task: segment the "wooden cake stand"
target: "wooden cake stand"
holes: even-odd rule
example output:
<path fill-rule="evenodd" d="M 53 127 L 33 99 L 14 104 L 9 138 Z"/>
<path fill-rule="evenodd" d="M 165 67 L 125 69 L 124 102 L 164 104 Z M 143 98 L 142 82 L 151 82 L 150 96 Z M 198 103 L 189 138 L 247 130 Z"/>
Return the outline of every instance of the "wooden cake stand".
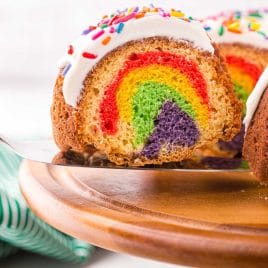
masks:
<path fill-rule="evenodd" d="M 210 267 L 268 267 L 268 188 L 256 181 L 249 172 L 229 171 L 216 172 L 212 171 L 162 170 L 157 169 L 145 170 L 66 167 L 49 165 L 25 160 L 21 168 L 20 175 L 20 183 L 23 194 L 28 204 L 38 216 L 51 225 L 64 232 L 98 246 L 114 251 L 127 253 L 168 262 L 193 266 Z"/>

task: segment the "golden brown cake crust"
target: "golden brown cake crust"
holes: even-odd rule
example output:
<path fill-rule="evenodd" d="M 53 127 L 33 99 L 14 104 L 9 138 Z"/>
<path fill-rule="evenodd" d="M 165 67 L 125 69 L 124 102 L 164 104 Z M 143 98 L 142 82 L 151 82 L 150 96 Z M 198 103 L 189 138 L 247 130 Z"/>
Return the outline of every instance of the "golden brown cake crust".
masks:
<path fill-rule="evenodd" d="M 54 138 L 56 143 L 61 151 L 66 151 L 75 148 L 75 150 L 82 152 L 86 150 L 87 146 L 82 144 L 79 140 L 79 137 L 77 131 L 79 127 L 78 113 L 77 109 L 65 103 L 65 102 L 62 90 L 63 80 L 64 79 L 60 74 L 57 79 L 54 87 L 53 102 L 51 108 L 52 125 Z"/>
<path fill-rule="evenodd" d="M 245 136 L 245 140 L 243 150 L 243 155 L 249 163 L 250 168 L 256 176 L 258 178 L 262 180 L 268 180 L 268 88 L 267 88 L 261 100 L 253 118 L 247 131 Z"/>
<path fill-rule="evenodd" d="M 85 129 L 86 121 L 88 117 L 85 111 L 87 111 L 87 102 L 95 96 L 94 90 L 100 91 L 98 87 L 104 86 L 114 75 L 111 67 L 109 72 L 104 72 L 107 64 L 111 63 L 111 59 L 119 55 L 126 53 L 125 51 L 138 50 L 148 49 L 152 46 L 161 49 L 170 48 L 176 51 L 186 50 L 190 58 L 192 53 L 187 43 L 174 41 L 167 38 L 157 37 L 129 42 L 107 54 L 95 67 L 88 75 L 84 82 L 85 88 L 81 94 L 80 100 L 76 107 L 72 107 L 65 103 L 62 88 L 64 78 L 59 73 L 54 89 L 54 94 L 53 103 L 51 109 L 54 136 L 56 143 L 62 151 L 73 150 L 81 153 L 92 151 L 92 145 L 102 152 L 104 152 L 108 155 L 109 159 L 119 165 L 124 164 L 136 165 L 151 164 L 159 164 L 170 161 L 180 160 L 191 157 L 191 149 L 187 148 L 179 157 L 177 152 L 170 154 L 165 160 L 157 159 L 146 163 L 146 159 L 133 160 L 131 156 L 122 155 L 121 153 L 116 151 L 116 146 L 109 147 L 109 144 L 101 144 L 95 139 L 100 135 L 94 125 Z M 215 118 L 219 124 L 223 124 L 222 133 L 216 134 L 222 139 L 229 140 L 240 130 L 241 120 L 241 105 L 234 93 L 233 86 L 230 80 L 224 61 L 220 55 L 217 47 L 214 43 L 215 51 L 213 57 L 209 52 L 197 50 L 197 58 L 200 62 L 204 55 L 214 69 L 208 82 L 213 83 L 219 87 L 224 88 L 227 94 L 229 103 L 227 115 L 220 118 Z M 94 81 L 95 78 L 94 73 L 103 73 L 101 81 Z M 204 69 L 207 63 L 203 64 Z M 211 142 L 216 142 L 215 138 Z"/>

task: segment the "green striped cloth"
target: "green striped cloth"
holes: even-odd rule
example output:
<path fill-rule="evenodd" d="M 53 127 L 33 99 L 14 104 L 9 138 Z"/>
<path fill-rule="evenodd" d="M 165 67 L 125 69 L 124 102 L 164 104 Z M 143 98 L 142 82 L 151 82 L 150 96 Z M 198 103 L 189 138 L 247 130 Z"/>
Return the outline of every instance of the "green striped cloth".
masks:
<path fill-rule="evenodd" d="M 19 249 L 22 249 L 36 253 L 56 258 L 61 260 L 78 263 L 88 260 L 94 247 L 77 239 L 70 237 L 56 230 L 39 219 L 33 213 L 27 206 L 20 192 L 17 179 L 19 166 L 21 162 L 21 158 L 11 151 L 4 145 L 0 144 L 0 258 L 5 257 L 15 252 Z"/>

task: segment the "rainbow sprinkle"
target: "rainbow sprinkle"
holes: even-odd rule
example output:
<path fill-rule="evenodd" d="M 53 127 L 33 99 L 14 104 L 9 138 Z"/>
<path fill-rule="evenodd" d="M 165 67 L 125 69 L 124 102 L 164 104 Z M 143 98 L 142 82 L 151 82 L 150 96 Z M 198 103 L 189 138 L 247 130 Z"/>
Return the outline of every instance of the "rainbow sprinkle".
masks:
<path fill-rule="evenodd" d="M 97 39 L 105 33 L 105 32 L 103 29 L 93 35 L 92 38 L 92 40 L 96 40 Z"/>
<path fill-rule="evenodd" d="M 206 25 L 205 24 L 204 28 L 206 31 L 210 31 L 211 29 L 211 27 Z"/>
<path fill-rule="evenodd" d="M 87 52 L 83 52 L 82 56 L 85 58 L 90 59 L 94 59 L 98 57 L 96 56 L 98 55 Z"/>
<path fill-rule="evenodd" d="M 241 26 L 240 22 L 238 21 L 229 21 L 231 22 L 227 22 L 226 25 L 227 28 L 229 32 L 238 33 L 242 33 Z"/>
<path fill-rule="evenodd" d="M 72 55 L 74 51 L 73 46 L 71 44 L 68 49 L 68 52 L 66 52 L 70 55 Z"/>
<path fill-rule="evenodd" d="M 261 26 L 261 24 L 257 22 L 250 22 L 248 26 L 250 30 L 255 31 L 256 31 L 260 30 Z"/>
<path fill-rule="evenodd" d="M 108 27 L 108 24 L 104 24 L 99 27 L 102 29 L 104 29 Z"/>
<path fill-rule="evenodd" d="M 69 65 L 65 65 L 67 66 L 63 69 L 62 74 L 64 76 L 67 74 L 70 69 L 72 65 L 71 64 L 67 64 Z"/>
<path fill-rule="evenodd" d="M 89 28 L 84 30 L 82 33 L 82 35 L 86 35 L 90 33 L 91 32 L 97 28 L 94 26 L 89 26 Z"/>
<path fill-rule="evenodd" d="M 117 33 L 121 33 L 123 29 L 124 25 L 125 24 L 121 22 L 118 26 L 116 30 Z"/>
<path fill-rule="evenodd" d="M 123 23 L 121 22 L 126 22 L 131 19 L 135 17 L 136 13 L 134 12 L 126 16 L 118 18 L 119 19 L 114 20 L 114 24 Z"/>
<path fill-rule="evenodd" d="M 249 10 L 245 12 L 236 11 L 225 13 L 222 12 L 216 15 L 207 17 L 207 18 L 200 21 L 205 23 L 203 27 L 207 31 L 211 31 L 213 27 L 210 27 L 208 20 L 219 21 L 222 19 L 221 24 L 218 29 L 218 35 L 223 36 L 226 32 L 230 32 L 236 34 L 242 34 L 248 31 L 257 33 L 263 36 L 265 40 L 268 40 L 268 31 L 263 26 L 262 22 L 264 22 L 264 17 L 265 17 L 264 13 L 267 13 L 267 9 L 263 8 L 265 9 L 259 10 Z"/>
<path fill-rule="evenodd" d="M 110 27 L 109 31 L 110 33 L 114 33 L 115 32 L 115 28 L 113 26 L 111 27 Z"/>
<path fill-rule="evenodd" d="M 218 31 L 218 33 L 221 37 L 224 33 L 224 29 L 223 25 L 221 25 Z"/>
<path fill-rule="evenodd" d="M 137 19 L 141 18 L 145 16 L 145 13 L 137 13 L 135 16 L 136 20 Z"/>
<path fill-rule="evenodd" d="M 185 14 L 183 12 L 179 11 L 172 10 L 170 14 L 172 16 L 180 18 L 185 16 Z"/>
<path fill-rule="evenodd" d="M 107 36 L 106 38 L 102 40 L 102 44 L 105 45 L 106 45 L 110 42 L 111 38 L 111 36 Z"/>
<path fill-rule="evenodd" d="M 116 34 L 120 34 L 123 30 L 126 22 L 142 18 L 149 13 L 153 13 L 158 14 L 163 17 L 173 17 L 184 20 L 190 22 L 194 19 L 191 17 L 186 17 L 184 13 L 179 10 L 171 9 L 168 13 L 163 9 L 159 7 L 155 7 L 153 4 L 147 7 L 140 8 L 137 6 L 122 10 L 118 10 L 110 15 L 104 15 L 100 21 L 96 26 L 90 26 L 82 32 L 82 35 L 86 37 L 89 33 L 92 33 L 91 38 L 94 41 L 98 40 L 102 36 L 106 33 L 110 33 L 111 35 L 106 36 L 101 40 L 101 44 L 105 46 L 109 43 Z M 96 59 L 98 55 L 96 55 L 87 51 L 82 52 L 82 56 L 87 59 Z M 71 55 L 74 53 L 74 49 L 71 44 L 68 48 L 68 54 Z M 68 72 L 71 67 L 71 64 L 69 64 L 64 68 L 63 73 L 64 75 Z"/>
<path fill-rule="evenodd" d="M 251 11 L 253 12 L 249 12 L 248 16 L 253 17 L 259 18 L 263 18 L 262 14 L 259 13 L 259 11 Z"/>

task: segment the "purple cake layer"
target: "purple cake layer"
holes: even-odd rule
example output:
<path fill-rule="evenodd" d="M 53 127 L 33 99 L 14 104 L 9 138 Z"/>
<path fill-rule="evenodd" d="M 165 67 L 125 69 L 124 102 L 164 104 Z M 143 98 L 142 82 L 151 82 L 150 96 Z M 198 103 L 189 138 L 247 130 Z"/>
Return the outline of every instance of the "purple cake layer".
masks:
<path fill-rule="evenodd" d="M 234 151 L 240 153 L 242 152 L 243 145 L 244 141 L 245 129 L 244 125 L 243 125 L 239 133 L 230 141 L 229 142 L 223 141 L 220 140 L 218 143 L 220 148 L 223 150 Z"/>
<path fill-rule="evenodd" d="M 153 132 L 150 136 L 144 148 L 141 153 L 149 159 L 156 158 L 162 146 L 163 145 L 167 145 L 170 150 L 172 150 L 172 146 L 176 146 L 189 147 L 195 144 L 198 139 L 200 135 L 199 131 L 195 123 L 192 118 L 180 109 L 176 103 L 170 101 L 166 101 L 162 106 L 161 110 L 155 122 L 155 128 Z"/>
<path fill-rule="evenodd" d="M 236 169 L 240 167 L 242 162 L 242 158 L 241 157 L 233 158 L 215 157 L 206 157 L 202 159 L 202 164 L 210 168 L 215 169 Z"/>

